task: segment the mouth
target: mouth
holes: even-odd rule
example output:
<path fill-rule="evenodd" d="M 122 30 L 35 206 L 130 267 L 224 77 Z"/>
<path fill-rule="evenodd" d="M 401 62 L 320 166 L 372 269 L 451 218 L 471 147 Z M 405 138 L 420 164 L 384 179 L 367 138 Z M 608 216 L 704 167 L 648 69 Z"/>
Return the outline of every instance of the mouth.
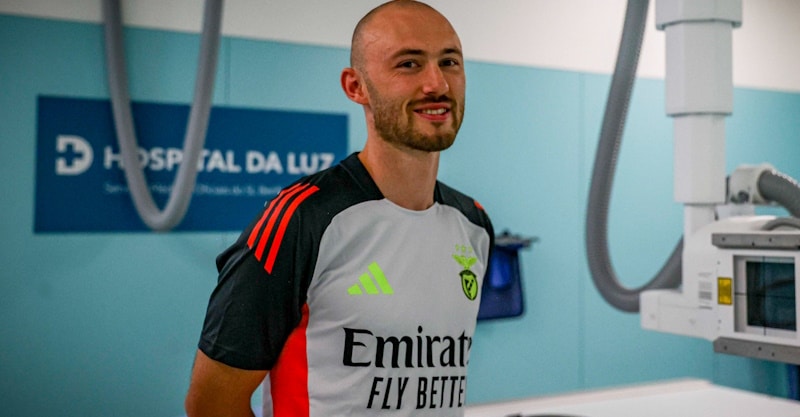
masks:
<path fill-rule="evenodd" d="M 426 109 L 418 110 L 417 112 L 428 115 L 442 115 L 450 111 L 446 108 L 439 108 L 437 109 Z"/>
<path fill-rule="evenodd" d="M 423 107 L 415 109 L 414 112 L 419 115 L 426 119 L 433 121 L 443 121 L 447 119 L 451 111 L 448 105 L 437 104 L 439 105 L 430 105 Z"/>

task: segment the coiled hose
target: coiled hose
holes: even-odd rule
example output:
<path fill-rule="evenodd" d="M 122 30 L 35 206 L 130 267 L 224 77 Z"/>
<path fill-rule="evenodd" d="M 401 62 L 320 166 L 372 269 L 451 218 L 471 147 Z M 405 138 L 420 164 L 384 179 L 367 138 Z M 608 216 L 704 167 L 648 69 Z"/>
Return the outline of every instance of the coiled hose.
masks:
<path fill-rule="evenodd" d="M 186 214 L 196 183 L 199 159 L 204 146 L 210 113 L 221 30 L 222 0 L 206 0 L 205 5 L 198 68 L 195 82 L 194 101 L 191 108 L 183 146 L 183 158 L 172 186 L 171 192 L 164 210 L 159 210 L 151 194 L 138 157 L 138 147 L 131 114 L 127 75 L 124 54 L 120 0 L 104 0 L 102 6 L 105 34 L 105 46 L 109 87 L 116 132 L 126 179 L 136 211 L 147 226 L 156 231 L 167 231 L 179 224 Z"/>
<path fill-rule="evenodd" d="M 643 38 L 649 0 L 629 0 L 618 54 L 607 102 L 593 169 L 587 209 L 586 234 L 586 251 L 590 271 L 594 284 L 607 303 L 624 312 L 638 312 L 640 308 L 640 294 L 645 290 L 675 288 L 680 287 L 681 281 L 683 239 L 679 241 L 666 262 L 653 278 L 645 285 L 632 289 L 624 287 L 620 282 L 611 262 L 607 236 L 609 203 L 615 170 Z M 758 179 L 759 192 L 767 200 L 777 202 L 788 210 L 794 218 L 777 219 L 771 223 L 770 227 L 797 225 L 800 214 L 800 187 L 795 180 L 774 170 L 764 171 Z"/>
<path fill-rule="evenodd" d="M 678 243 L 666 263 L 651 281 L 642 287 L 631 289 L 624 287 L 620 282 L 611 262 L 608 244 L 608 221 L 609 205 L 615 170 L 634 81 L 643 38 L 649 0 L 628 0 L 625 19 L 619 50 L 608 97 L 593 169 L 587 209 L 586 234 L 586 250 L 590 272 L 596 287 L 605 300 L 614 307 L 625 312 L 639 312 L 639 294 L 645 290 L 659 288 L 675 288 L 681 284 L 681 266 L 682 240 Z"/>
<path fill-rule="evenodd" d="M 774 170 L 764 171 L 759 177 L 757 184 L 759 193 L 767 200 L 776 202 L 788 210 L 791 215 L 796 218 L 800 217 L 800 186 L 796 180 L 784 174 Z"/>

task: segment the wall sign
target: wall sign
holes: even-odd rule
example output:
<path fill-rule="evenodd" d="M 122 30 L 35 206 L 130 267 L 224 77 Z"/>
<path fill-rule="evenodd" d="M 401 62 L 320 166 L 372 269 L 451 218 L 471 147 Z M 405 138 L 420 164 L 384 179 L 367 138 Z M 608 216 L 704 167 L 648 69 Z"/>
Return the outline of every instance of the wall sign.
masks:
<path fill-rule="evenodd" d="M 246 226 L 265 202 L 275 196 L 281 188 L 301 177 L 327 168 L 345 157 L 347 152 L 347 115 L 223 107 L 213 107 L 195 189 L 186 218 L 173 230 L 212 231 L 238 231 Z M 37 121 L 36 197 L 34 229 L 36 233 L 68 232 L 149 231 L 139 218 L 129 194 L 117 143 L 109 100 L 40 96 L 38 100 Z M 185 105 L 133 102 L 131 106 L 139 148 L 139 159 L 154 198 L 160 208 L 165 206 L 182 156 L 183 141 L 190 107 Z"/>

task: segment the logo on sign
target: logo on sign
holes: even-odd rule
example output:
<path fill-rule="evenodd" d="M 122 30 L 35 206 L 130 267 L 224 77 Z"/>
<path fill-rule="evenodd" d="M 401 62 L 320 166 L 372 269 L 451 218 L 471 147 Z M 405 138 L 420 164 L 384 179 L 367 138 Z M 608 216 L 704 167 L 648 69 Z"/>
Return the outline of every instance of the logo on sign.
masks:
<path fill-rule="evenodd" d="M 94 158 L 94 154 L 91 146 L 88 141 L 80 137 L 71 135 L 59 135 L 56 139 L 56 151 L 59 156 L 56 157 L 56 162 L 55 171 L 57 175 L 78 175 L 84 173 L 92 164 Z"/>
<path fill-rule="evenodd" d="M 343 115 L 273 110 L 214 107 L 211 111 L 205 145 L 197 161 L 198 175 L 188 212 L 177 230 L 238 231 L 245 227 L 265 201 L 272 199 L 281 189 L 302 177 L 329 168 L 347 155 L 347 117 Z M 109 100 L 51 97 L 41 96 L 37 108 L 37 158 L 35 232 L 111 231 L 149 231 L 135 211 L 124 173 L 125 168 L 118 144 Z M 177 171 L 184 159 L 183 145 L 189 106 L 181 105 L 132 102 L 131 106 L 138 144 L 137 155 L 138 165 L 144 172 L 151 193 L 157 205 L 164 206 L 170 194 Z"/>

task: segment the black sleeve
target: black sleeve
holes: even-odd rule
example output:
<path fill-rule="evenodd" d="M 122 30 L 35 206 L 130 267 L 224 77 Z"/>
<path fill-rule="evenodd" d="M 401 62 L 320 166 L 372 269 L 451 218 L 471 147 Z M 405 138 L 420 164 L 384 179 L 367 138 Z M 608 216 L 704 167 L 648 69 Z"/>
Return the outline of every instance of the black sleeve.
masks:
<path fill-rule="evenodd" d="M 257 231 L 255 238 L 251 238 L 252 231 L 267 212 L 262 213 L 234 244 L 217 258 L 219 274 L 218 283 L 210 298 L 199 345 L 200 349 L 211 358 L 236 368 L 252 370 L 269 370 L 275 364 L 286 340 L 300 321 L 308 283 L 306 277 L 311 277 L 310 265 L 295 262 L 297 253 L 303 245 L 298 240 L 297 219 L 293 218 L 281 242 L 278 259 L 270 273 L 265 268 L 264 256 L 260 260 L 255 256 L 260 236 Z"/>
<path fill-rule="evenodd" d="M 437 182 L 436 195 L 437 201 L 457 208 L 473 223 L 482 227 L 486 230 L 490 238 L 489 259 L 491 259 L 491 255 L 494 250 L 495 236 L 493 226 L 489 217 L 482 205 L 476 200 L 440 182 Z"/>

